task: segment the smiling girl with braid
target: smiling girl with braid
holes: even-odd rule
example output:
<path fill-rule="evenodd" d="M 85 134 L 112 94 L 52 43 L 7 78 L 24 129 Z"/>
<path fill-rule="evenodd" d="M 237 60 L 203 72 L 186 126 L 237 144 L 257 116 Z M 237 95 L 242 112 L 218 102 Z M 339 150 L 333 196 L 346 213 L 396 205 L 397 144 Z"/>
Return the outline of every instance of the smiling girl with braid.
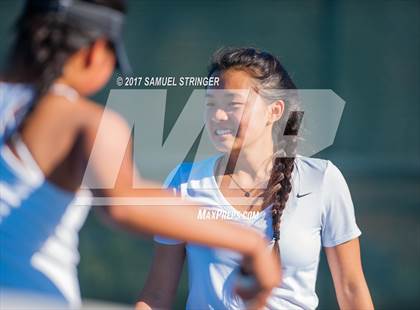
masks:
<path fill-rule="evenodd" d="M 296 86 L 278 60 L 268 53 L 251 48 L 221 49 L 213 57 L 208 76 L 218 76 L 221 82 L 218 88 L 208 88 L 206 94 L 206 125 L 211 141 L 221 154 L 200 162 L 180 164 L 167 178 L 166 185 L 184 196 L 207 205 L 209 210 L 216 210 L 227 218 L 260 231 L 271 243 L 271 247 L 281 260 L 282 272 L 282 281 L 272 292 L 268 300 L 267 309 L 315 309 L 318 304 L 315 286 L 321 246 L 325 250 L 335 287 L 338 302 L 341 309 L 372 309 L 373 305 L 362 269 L 358 237 L 361 233 L 355 221 L 353 205 L 347 185 L 340 171 L 329 161 L 296 155 L 297 136 L 302 115 L 290 112 L 298 102 Z M 189 287 L 187 309 L 243 309 L 247 306 L 242 300 L 230 293 L 240 261 L 234 253 L 167 239 L 157 236 L 155 255 L 148 279 L 137 305 L 137 309 L 170 308 L 175 294 L 185 257 L 188 257 Z M 249 211 L 256 211 L 255 216 L 249 217 Z"/>

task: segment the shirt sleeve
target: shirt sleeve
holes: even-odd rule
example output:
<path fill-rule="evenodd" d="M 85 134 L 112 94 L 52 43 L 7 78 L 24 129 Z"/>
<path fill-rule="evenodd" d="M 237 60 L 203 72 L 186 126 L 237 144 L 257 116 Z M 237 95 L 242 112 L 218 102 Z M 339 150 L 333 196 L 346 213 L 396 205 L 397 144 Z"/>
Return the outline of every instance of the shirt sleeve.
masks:
<path fill-rule="evenodd" d="M 321 237 L 323 247 L 332 247 L 353 239 L 361 235 L 361 231 L 356 223 L 354 208 L 349 189 L 343 175 L 335 165 L 328 161 L 324 178 L 323 191 L 323 207 Z"/>
<path fill-rule="evenodd" d="M 181 163 L 171 171 L 165 180 L 163 184 L 163 188 L 167 188 L 173 190 L 175 194 L 179 193 L 179 189 L 181 180 L 180 175 L 180 171 L 182 167 Z M 182 241 L 167 238 L 157 235 L 154 236 L 154 241 L 165 245 L 175 245 L 183 243 Z"/>

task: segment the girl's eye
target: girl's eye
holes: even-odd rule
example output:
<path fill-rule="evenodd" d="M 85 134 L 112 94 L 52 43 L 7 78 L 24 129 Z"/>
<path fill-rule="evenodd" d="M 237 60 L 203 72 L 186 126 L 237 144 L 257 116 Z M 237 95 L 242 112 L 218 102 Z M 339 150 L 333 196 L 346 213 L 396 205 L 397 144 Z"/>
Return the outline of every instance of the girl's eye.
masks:
<path fill-rule="evenodd" d="M 243 105 L 241 102 L 231 102 L 230 105 L 234 107 L 239 107 Z"/>
<path fill-rule="evenodd" d="M 212 107 L 216 105 L 212 102 L 207 102 L 206 105 L 208 107 Z"/>

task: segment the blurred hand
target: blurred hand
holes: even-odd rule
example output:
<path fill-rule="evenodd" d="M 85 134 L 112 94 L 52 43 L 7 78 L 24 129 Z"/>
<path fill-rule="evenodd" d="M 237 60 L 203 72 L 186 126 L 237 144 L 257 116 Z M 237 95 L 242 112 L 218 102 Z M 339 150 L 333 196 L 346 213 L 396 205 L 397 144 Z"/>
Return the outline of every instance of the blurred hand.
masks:
<path fill-rule="evenodd" d="M 270 294 L 273 288 L 279 285 L 281 278 L 281 269 L 280 262 L 271 249 L 265 243 L 261 246 L 258 246 L 252 256 L 244 257 L 241 268 L 241 271 L 235 287 L 235 291 L 245 302 L 247 309 L 263 309 Z"/>

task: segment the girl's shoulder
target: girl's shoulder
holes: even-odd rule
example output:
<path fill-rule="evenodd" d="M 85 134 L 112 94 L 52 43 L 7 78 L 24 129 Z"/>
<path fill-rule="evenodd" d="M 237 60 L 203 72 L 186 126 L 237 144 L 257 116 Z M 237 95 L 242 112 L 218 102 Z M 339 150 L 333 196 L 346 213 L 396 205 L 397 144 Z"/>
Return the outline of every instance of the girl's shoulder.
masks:
<path fill-rule="evenodd" d="M 329 160 L 311 157 L 302 156 L 298 154 L 295 158 L 295 165 L 296 165 L 298 169 L 304 169 L 309 173 L 322 175 L 326 170 L 328 166 L 329 162 Z"/>
<path fill-rule="evenodd" d="M 299 178 L 300 186 L 304 192 L 312 192 L 320 190 L 323 188 L 331 188 L 336 187 L 336 184 L 344 182 L 344 178 L 341 172 L 337 166 L 329 160 L 317 158 L 301 156 L 297 156 L 295 160 L 295 166 Z"/>
<path fill-rule="evenodd" d="M 164 184 L 167 187 L 171 187 L 193 181 L 202 181 L 203 179 L 210 178 L 214 177 L 214 167 L 216 162 L 220 155 L 215 155 L 210 157 L 203 160 L 199 160 L 192 162 L 183 162 L 177 165 L 169 174 Z"/>

